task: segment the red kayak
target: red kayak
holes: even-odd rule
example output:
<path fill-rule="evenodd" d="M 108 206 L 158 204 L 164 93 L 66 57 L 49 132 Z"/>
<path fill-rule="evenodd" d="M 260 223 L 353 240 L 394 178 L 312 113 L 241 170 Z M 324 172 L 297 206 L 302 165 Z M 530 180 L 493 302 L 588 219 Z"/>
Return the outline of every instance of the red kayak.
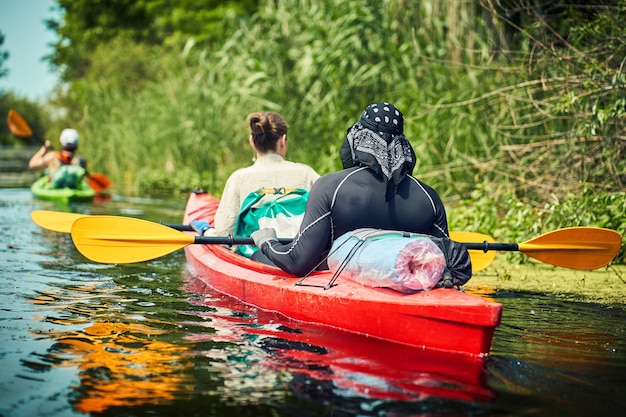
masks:
<path fill-rule="evenodd" d="M 288 318 L 308 323 L 327 326 L 375 338 L 424 348 L 483 356 L 488 354 L 496 327 L 501 323 L 502 304 L 453 289 L 438 289 L 410 294 L 383 288 L 371 288 L 339 277 L 332 288 L 324 289 L 334 275 L 328 271 L 314 272 L 305 280 L 304 285 L 295 285 L 300 279 L 277 268 L 257 262 L 236 254 L 227 247 L 219 245 L 187 245 L 185 251 L 190 272 L 215 290 L 236 298 L 242 302 L 264 310 L 280 313 Z M 192 193 L 188 201 L 183 222 L 187 224 L 194 220 L 203 220 L 211 223 L 220 200 L 207 193 Z"/>

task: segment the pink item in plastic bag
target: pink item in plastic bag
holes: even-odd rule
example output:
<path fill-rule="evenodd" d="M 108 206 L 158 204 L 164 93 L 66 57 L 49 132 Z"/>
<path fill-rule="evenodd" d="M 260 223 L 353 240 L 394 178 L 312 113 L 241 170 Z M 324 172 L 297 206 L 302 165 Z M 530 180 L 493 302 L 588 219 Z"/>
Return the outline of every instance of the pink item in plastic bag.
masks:
<path fill-rule="evenodd" d="M 330 270 L 335 272 L 339 270 L 341 276 L 371 287 L 385 287 L 404 292 L 413 292 L 432 289 L 440 280 L 447 263 L 443 253 L 436 244 L 425 235 L 416 235 L 406 236 L 401 232 L 377 230 L 373 229 L 359 229 L 345 234 L 335 241 L 328 259 L 328 263 Z"/>

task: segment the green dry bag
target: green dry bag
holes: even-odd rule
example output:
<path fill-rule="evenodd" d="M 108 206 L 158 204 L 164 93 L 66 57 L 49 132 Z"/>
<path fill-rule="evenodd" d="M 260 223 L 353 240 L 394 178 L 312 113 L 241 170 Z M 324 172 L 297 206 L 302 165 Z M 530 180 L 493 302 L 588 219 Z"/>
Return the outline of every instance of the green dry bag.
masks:
<path fill-rule="evenodd" d="M 249 194 L 245 199 L 241 207 L 235 230 L 235 236 L 250 236 L 253 232 L 263 228 L 275 228 L 278 238 L 293 238 L 298 231 L 303 218 L 309 193 L 306 189 L 298 188 L 293 189 L 277 188 L 261 188 Z M 259 249 L 252 245 L 241 245 L 237 247 L 237 253 L 249 257 Z M 262 199 L 269 195 L 272 199 L 257 205 Z"/>

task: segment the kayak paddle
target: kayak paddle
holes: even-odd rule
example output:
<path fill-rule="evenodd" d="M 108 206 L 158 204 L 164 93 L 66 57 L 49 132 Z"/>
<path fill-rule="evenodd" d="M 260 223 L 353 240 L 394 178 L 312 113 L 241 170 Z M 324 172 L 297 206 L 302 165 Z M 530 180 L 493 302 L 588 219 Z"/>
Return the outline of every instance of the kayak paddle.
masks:
<path fill-rule="evenodd" d="M 100 173 L 93 173 L 87 172 L 86 177 L 87 182 L 89 186 L 97 192 L 101 192 L 110 187 L 111 183 L 110 179 L 104 174 Z"/>
<path fill-rule="evenodd" d="M 31 213 L 31 218 L 35 224 L 44 229 L 56 232 L 65 233 L 71 233 L 72 226 L 75 221 L 80 218 L 93 216 L 92 215 L 57 211 L 43 210 L 33 210 Z M 190 225 L 158 223 L 179 231 L 193 231 L 193 229 Z"/>
<path fill-rule="evenodd" d="M 522 243 L 464 243 L 468 250 L 489 251 L 519 251 L 533 258 L 552 265 L 579 270 L 593 270 L 605 266 L 612 261 L 619 252 L 622 240 L 621 235 L 615 231 L 603 228 L 587 227 L 569 227 L 546 233 Z"/>
<path fill-rule="evenodd" d="M 218 237 L 192 236 L 160 224 L 138 219 L 114 216 L 92 216 L 78 218 L 72 225 L 71 232 L 73 241 L 79 252 L 92 261 L 111 264 L 142 262 L 163 256 L 192 244 L 221 244 L 225 245 L 254 244 L 253 239 L 246 237 Z M 571 269 L 592 270 L 606 265 L 618 254 L 621 243 L 621 237 L 617 232 L 607 229 L 588 227 L 573 227 L 550 232 L 520 244 L 508 244 L 484 242 L 480 243 L 462 243 L 470 250 L 487 251 L 518 251 L 546 263 Z M 278 239 L 286 244 L 292 239 Z"/>
<path fill-rule="evenodd" d="M 254 240 L 250 237 L 193 236 L 173 229 L 167 226 L 145 220 L 118 216 L 96 216 L 77 218 L 71 228 L 72 239 L 79 252 L 89 259 L 96 262 L 115 264 L 143 262 L 166 255 L 191 244 L 254 245 Z M 292 239 L 288 238 L 278 239 L 282 243 L 289 243 Z"/>
<path fill-rule="evenodd" d="M 8 114 L 7 123 L 9 129 L 14 136 L 24 139 L 30 138 L 34 138 L 43 144 L 45 142 L 37 136 L 33 134 L 32 130 L 25 120 L 17 111 L 10 109 Z M 110 187 L 111 181 L 104 174 L 87 172 L 86 176 L 86 180 L 90 187 L 96 191 L 100 192 Z"/>
<path fill-rule="evenodd" d="M 90 217 L 90 215 L 84 214 L 73 213 L 42 210 L 35 210 L 31 212 L 31 219 L 39 226 L 47 230 L 64 233 L 71 233 L 73 224 L 78 218 Z M 491 264 L 495 257 L 496 252 L 492 251 L 485 252 L 481 250 L 470 250 L 469 253 L 472 264 L 472 270 L 475 272 L 481 271 Z M 483 241 L 494 242 L 492 237 L 484 234 L 469 232 L 453 232 L 450 232 L 451 239 L 460 242 Z M 176 230 L 183 231 L 193 231 L 190 225 L 164 224 L 163 225 Z"/>

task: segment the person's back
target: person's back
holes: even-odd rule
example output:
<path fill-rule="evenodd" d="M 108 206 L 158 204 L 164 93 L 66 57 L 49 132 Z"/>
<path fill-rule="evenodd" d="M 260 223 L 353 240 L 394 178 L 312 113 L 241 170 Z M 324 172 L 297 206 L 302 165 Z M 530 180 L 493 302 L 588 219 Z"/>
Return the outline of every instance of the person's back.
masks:
<path fill-rule="evenodd" d="M 224 189 L 223 195 L 232 193 L 238 202 L 239 208 L 248 194 L 260 188 L 283 188 L 287 189 L 302 188 L 309 190 L 314 182 L 320 177 L 312 168 L 307 165 L 286 160 L 279 155 L 275 154 L 268 154 L 257 159 L 254 164 L 248 167 L 238 169 L 230 176 Z M 260 202 L 260 204 L 273 198 L 268 196 Z"/>
<path fill-rule="evenodd" d="M 327 200 L 318 198 L 318 192 L 327 192 L 331 200 L 330 209 L 333 221 L 333 233 L 335 238 L 349 231 L 364 227 L 391 230 L 400 230 L 437 236 L 447 236 L 446 214 L 440 199 L 433 188 L 408 175 L 399 185 L 397 193 L 388 201 L 385 197 L 386 184 L 370 170 L 364 167 L 358 167 L 325 176 L 320 179 L 320 186 L 311 192 L 312 210 L 316 202 Z M 332 200 L 342 202 L 334 205 Z"/>
<path fill-rule="evenodd" d="M 59 140 L 62 147 L 60 151 L 52 151 L 52 145 L 50 141 L 46 140 L 43 146 L 38 152 L 34 154 L 29 162 L 29 169 L 47 169 L 49 178 L 50 185 L 55 188 L 76 188 L 83 178 L 86 173 L 84 159 L 76 155 L 78 144 L 79 136 L 76 130 L 72 129 L 64 129 L 61 133 Z"/>
<path fill-rule="evenodd" d="M 232 235 L 235 229 L 242 204 L 249 194 L 261 188 L 301 188 L 309 191 L 320 175 L 307 165 L 286 160 L 285 156 L 287 152 L 287 124 L 281 115 L 271 112 L 258 112 L 248 116 L 250 131 L 249 142 L 256 155 L 253 165 L 236 170 L 227 180 L 224 188 L 219 206 L 214 219 L 214 228 L 209 234 L 224 235 Z M 256 204 L 258 206 L 277 197 L 269 193 Z"/>

